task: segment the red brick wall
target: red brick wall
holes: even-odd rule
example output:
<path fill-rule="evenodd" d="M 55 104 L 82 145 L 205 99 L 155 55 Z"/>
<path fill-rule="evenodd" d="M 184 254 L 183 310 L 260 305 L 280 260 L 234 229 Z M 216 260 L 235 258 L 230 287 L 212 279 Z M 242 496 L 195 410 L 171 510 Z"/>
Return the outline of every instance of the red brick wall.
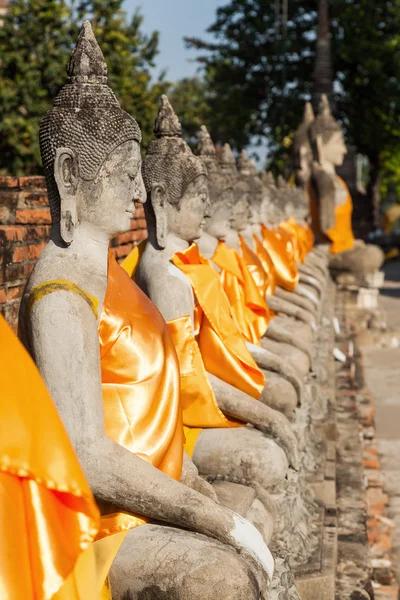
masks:
<path fill-rule="evenodd" d="M 18 317 L 19 303 L 27 280 L 38 257 L 46 244 L 50 231 L 50 215 L 44 177 L 0 177 L 0 312 L 16 331 Z M 131 230 L 112 240 L 111 247 L 118 260 L 122 260 L 136 244 L 147 237 L 146 222 L 144 218 L 143 206 L 139 205 L 131 225 Z"/>

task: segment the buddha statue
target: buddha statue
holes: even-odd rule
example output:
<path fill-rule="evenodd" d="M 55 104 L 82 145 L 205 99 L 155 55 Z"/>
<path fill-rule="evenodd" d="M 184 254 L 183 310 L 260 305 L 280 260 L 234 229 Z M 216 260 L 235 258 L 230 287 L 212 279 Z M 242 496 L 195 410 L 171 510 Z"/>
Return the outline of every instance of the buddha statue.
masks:
<path fill-rule="evenodd" d="M 361 284 L 365 281 L 366 276 L 375 272 L 381 267 L 384 259 L 383 252 L 376 246 L 366 244 L 360 240 L 355 240 L 352 228 L 352 201 L 350 193 L 346 184 L 336 173 L 336 167 L 342 164 L 347 151 L 340 125 L 333 117 L 327 97 L 323 95 L 320 103 L 319 112 L 314 121 L 310 124 L 309 131 L 314 161 L 312 165 L 309 189 L 311 211 L 313 230 L 321 242 L 329 244 L 329 268 L 335 276 L 347 273 L 354 277 L 355 281 Z"/>
<path fill-rule="evenodd" d="M 288 421 L 282 414 L 257 401 L 262 391 L 262 384 L 256 393 L 244 390 L 242 373 L 232 366 L 236 355 L 243 364 L 257 368 L 241 339 L 217 274 L 193 242 L 200 238 L 210 211 L 207 172 L 202 161 L 193 155 L 181 136 L 181 125 L 168 100 L 163 96 L 154 128 L 155 138 L 150 144 L 142 168 L 147 195 L 145 209 L 149 236 L 135 274 L 135 281 L 151 299 L 169 324 L 180 360 L 183 413 L 187 451 L 202 475 L 210 479 L 243 480 L 253 487 L 267 490 L 280 505 L 274 539 L 285 539 L 285 549 L 293 556 L 297 554 L 305 559 L 310 547 L 298 532 L 312 529 L 309 507 L 304 504 L 298 476 L 288 465 L 298 468 L 299 460 L 296 441 Z M 189 356 L 195 357 L 195 367 L 190 369 Z"/>
<path fill-rule="evenodd" d="M 171 335 L 160 313 L 117 263 L 108 246 L 112 237 L 129 229 L 136 202 L 144 202 L 145 194 L 141 172 L 140 130 L 135 120 L 122 110 L 107 81 L 107 66 L 88 21 L 84 23 L 67 69 L 69 79 L 40 125 L 40 145 L 52 217 L 51 238 L 36 264 L 25 289 L 20 314 L 20 335 L 35 361 L 55 403 L 101 511 L 100 533 L 94 545 L 104 579 L 116 554 L 109 577 L 113 598 L 214 598 L 216 588 L 221 598 L 266 598 L 273 569 L 272 555 L 258 530 L 246 520 L 218 503 L 211 487 L 198 477 L 195 467 L 184 454 L 178 362 Z M 288 466 L 282 451 L 281 468 Z"/>
<path fill-rule="evenodd" d="M 249 220 L 241 220 L 232 197 L 224 208 L 225 197 L 227 193 L 227 184 L 232 190 L 233 186 L 228 177 L 222 173 L 217 163 L 215 148 L 206 128 L 203 126 L 200 137 L 199 148 L 199 155 L 207 167 L 209 176 L 209 186 L 212 211 L 212 217 L 206 221 L 206 228 L 198 242 L 201 250 L 206 257 L 212 261 L 213 257 L 227 268 L 229 262 L 221 263 L 223 242 L 229 234 L 232 243 L 243 253 L 243 259 L 234 254 L 237 250 L 233 250 L 233 259 L 239 261 L 247 259 L 250 271 L 257 268 L 262 271 L 260 279 L 264 276 L 271 275 L 268 286 L 273 288 L 274 284 L 272 280 L 273 270 L 267 266 L 265 271 L 257 256 L 253 254 L 249 246 L 253 244 L 251 225 L 247 225 L 245 230 L 241 230 L 242 238 L 234 229 L 229 227 L 229 222 L 233 220 L 241 226 L 241 222 Z M 269 315 L 268 326 L 264 335 L 262 344 L 264 348 L 279 356 L 294 360 L 300 367 L 300 371 L 305 374 L 309 370 L 311 355 L 311 350 L 301 339 L 293 338 L 293 334 L 280 327 Z M 225 281 L 224 287 L 232 301 L 237 295 L 234 290 L 229 290 L 229 284 Z M 246 201 L 247 213 L 249 209 L 247 198 L 242 193 L 238 200 L 241 204 Z M 245 191 L 247 182 L 243 181 L 236 183 L 235 188 L 237 194 L 240 184 Z M 258 197 L 253 187 L 250 198 Z M 246 336 L 246 329 L 242 328 L 242 333 Z M 214 262 L 214 267 L 220 270 L 219 266 Z M 248 343 L 255 340 L 247 338 Z M 255 274 L 255 283 L 259 282 Z M 288 348 L 288 344 L 296 348 Z M 259 210 L 259 205 L 254 211 Z M 223 272 L 222 278 L 226 277 Z M 276 407 L 273 403 L 269 405 Z M 238 322 L 242 321 L 237 317 Z M 261 183 L 257 177 L 257 182 Z"/>

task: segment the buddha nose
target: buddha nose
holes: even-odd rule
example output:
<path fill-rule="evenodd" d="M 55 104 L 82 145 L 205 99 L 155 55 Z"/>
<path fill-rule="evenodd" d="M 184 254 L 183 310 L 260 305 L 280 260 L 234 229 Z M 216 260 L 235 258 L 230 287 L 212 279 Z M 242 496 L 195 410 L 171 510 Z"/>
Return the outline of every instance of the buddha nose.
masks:
<path fill-rule="evenodd" d="M 141 174 L 140 172 L 138 179 L 138 185 L 137 198 L 134 198 L 135 201 L 140 203 L 143 204 L 146 202 L 146 191 L 143 179 Z"/>
<path fill-rule="evenodd" d="M 208 197 L 205 204 L 205 211 L 204 216 L 208 218 L 211 217 L 212 214 L 211 209 L 211 205 L 210 198 Z"/>

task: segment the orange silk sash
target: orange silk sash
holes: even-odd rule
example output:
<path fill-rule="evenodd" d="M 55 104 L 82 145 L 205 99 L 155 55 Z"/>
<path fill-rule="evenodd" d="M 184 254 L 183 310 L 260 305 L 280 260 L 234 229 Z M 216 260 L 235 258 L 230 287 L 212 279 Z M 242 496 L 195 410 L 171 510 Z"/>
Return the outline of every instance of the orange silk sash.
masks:
<path fill-rule="evenodd" d="M 264 299 L 269 285 L 269 272 L 265 270 L 261 261 L 257 254 L 248 246 L 242 236 L 238 235 L 242 257 L 260 292 Z"/>
<path fill-rule="evenodd" d="M 198 331 L 197 339 L 205 367 L 207 371 L 220 379 L 257 399 L 259 398 L 265 383 L 264 375 L 258 367 L 249 352 L 242 335 L 233 319 L 228 299 L 224 291 L 218 275 L 209 262 L 200 253 L 197 245 L 192 244 L 186 251 L 176 253 L 172 259 L 173 264 L 183 272 L 190 281 L 198 304 L 196 312 L 197 327 Z"/>
<path fill-rule="evenodd" d="M 244 260 L 237 251 L 229 247 L 223 242 L 219 242 L 214 254 L 212 260 L 221 270 L 220 277 L 223 288 L 228 298 L 235 321 L 244 338 L 249 342 L 256 344 L 260 344 L 261 337 L 266 333 L 270 319 L 270 312 L 267 305 L 246 265 Z"/>
<path fill-rule="evenodd" d="M 186 442 L 185 447 L 188 454 L 192 456 L 196 440 L 202 428 L 225 428 L 235 426 L 236 423 L 229 421 L 219 408 L 212 388 L 208 378 L 202 355 L 198 344 L 193 333 L 191 316 L 183 316 L 167 323 L 176 349 L 180 365 L 181 387 L 181 397 L 184 427 Z"/>
<path fill-rule="evenodd" d="M 270 229 L 264 225 L 261 225 L 262 233 L 262 242 L 269 255 L 273 262 L 276 275 L 276 284 L 289 291 L 294 291 L 299 281 L 299 275 L 297 267 L 294 261 L 288 254 L 285 242 L 279 234 L 278 232 Z"/>
<path fill-rule="evenodd" d="M 281 233 L 286 232 L 292 244 L 294 253 L 293 255 L 295 262 L 299 262 L 304 263 L 305 256 L 307 251 L 306 248 L 305 233 L 304 229 L 298 226 L 293 218 L 291 218 L 279 224 L 279 230 Z"/>
<path fill-rule="evenodd" d="M 313 230 L 323 239 L 331 241 L 330 252 L 336 254 L 353 248 L 355 241 L 352 228 L 352 217 L 353 207 L 351 195 L 345 182 L 338 176 L 336 176 L 340 184 L 346 192 L 346 199 L 344 203 L 335 207 L 335 225 L 325 233 L 321 231 L 318 206 L 311 183 L 308 190 Z"/>
<path fill-rule="evenodd" d="M 268 275 L 268 286 L 266 292 L 269 295 L 273 295 L 275 291 L 276 283 L 276 274 L 275 270 L 274 265 L 267 251 L 264 247 L 258 236 L 255 234 L 253 234 L 253 239 L 254 243 L 255 251 L 265 271 Z"/>
<path fill-rule="evenodd" d="M 352 227 L 352 216 L 353 208 L 352 199 L 347 185 L 341 178 L 337 176 L 339 182 L 347 193 L 346 201 L 339 206 L 336 206 L 335 211 L 336 222 L 334 227 L 328 230 L 327 234 L 332 243 L 330 249 L 331 253 L 336 254 L 353 248 L 355 239 L 354 238 Z"/>
<path fill-rule="evenodd" d="M 178 481 L 181 475 L 184 442 L 180 398 L 179 366 L 173 342 L 167 326 L 157 309 L 120 266 L 109 252 L 108 285 L 99 327 L 102 382 L 106 434 L 113 440 Z M 102 517 L 101 537 L 129 529 L 146 522 L 146 519 L 125 513 L 118 513 Z"/>
<path fill-rule="evenodd" d="M 99 529 L 99 512 L 73 448 L 52 400 L 30 356 L 0 315 L 0 386 L 2 397 L 0 405 L 0 419 L 3 425 L 0 440 L 0 586 L 2 598 L 48 600 L 52 599 L 79 600 L 84 597 L 90 600 L 98 598 L 99 589 L 97 585 L 92 543 Z M 61 591 L 73 581 L 66 596 Z M 85 566 L 83 570 L 77 568 L 78 564 Z M 82 590 L 88 591 L 85 595 L 81 595 Z"/>

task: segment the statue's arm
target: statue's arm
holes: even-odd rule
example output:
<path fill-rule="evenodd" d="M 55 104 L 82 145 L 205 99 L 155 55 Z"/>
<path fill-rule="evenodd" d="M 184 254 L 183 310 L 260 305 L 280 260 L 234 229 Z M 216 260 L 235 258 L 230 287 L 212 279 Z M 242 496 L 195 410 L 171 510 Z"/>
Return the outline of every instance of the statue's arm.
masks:
<path fill-rule="evenodd" d="M 217 377 L 208 373 L 208 377 L 216 396 L 219 408 L 228 416 L 238 419 L 249 424 L 273 437 L 286 453 L 289 462 L 296 471 L 299 467 L 299 458 L 296 438 L 286 417 L 281 413 L 254 399 L 243 392 L 221 380 Z"/>
<path fill-rule="evenodd" d="M 238 523 L 239 517 L 227 509 L 217 504 L 213 500 L 174 480 L 107 437 L 104 428 L 102 391 L 101 387 L 99 342 L 96 318 L 84 300 L 68 292 L 55 292 L 39 300 L 34 306 L 29 318 L 29 326 L 33 355 L 73 444 L 95 497 L 101 501 L 111 503 L 120 509 L 185 528 L 219 539 L 241 551 L 250 553 L 262 564 L 262 560 L 252 546 L 240 540 L 237 528 L 249 528 L 250 535 L 259 535 L 250 524 L 242 520 Z"/>
<path fill-rule="evenodd" d="M 288 362 L 288 361 L 277 355 L 261 347 L 246 341 L 246 345 L 250 353 L 257 364 L 260 368 L 270 370 L 275 372 L 291 383 L 297 392 L 299 403 L 300 405 L 302 403 L 303 389 L 303 384 L 299 376 L 293 367 Z"/>
<path fill-rule="evenodd" d="M 335 212 L 335 188 L 330 176 L 321 169 L 314 167 L 313 171 L 312 184 L 318 204 L 319 220 L 321 229 L 325 234 L 334 226 L 336 221 Z"/>

